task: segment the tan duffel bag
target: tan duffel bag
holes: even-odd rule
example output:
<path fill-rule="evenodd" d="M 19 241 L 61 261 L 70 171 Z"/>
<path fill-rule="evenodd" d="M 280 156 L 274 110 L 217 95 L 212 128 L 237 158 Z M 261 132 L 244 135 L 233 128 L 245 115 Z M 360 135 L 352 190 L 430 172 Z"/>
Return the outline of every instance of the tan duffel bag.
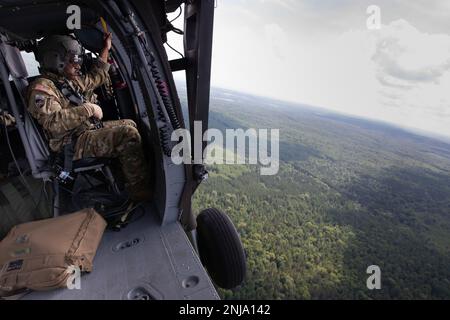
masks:
<path fill-rule="evenodd" d="M 6 296 L 15 294 L 25 289 L 40 290 L 48 290 L 67 286 L 67 281 L 76 266 L 82 271 L 91 272 L 95 254 L 106 226 L 105 220 L 93 209 L 85 209 L 78 212 L 54 218 L 26 223 L 13 227 L 6 237 L 0 243 L 0 296 Z"/>

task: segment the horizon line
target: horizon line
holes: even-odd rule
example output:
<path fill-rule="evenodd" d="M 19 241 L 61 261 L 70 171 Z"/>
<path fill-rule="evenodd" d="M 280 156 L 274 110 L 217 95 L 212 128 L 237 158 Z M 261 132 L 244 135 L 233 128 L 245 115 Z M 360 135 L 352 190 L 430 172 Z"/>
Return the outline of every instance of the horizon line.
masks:
<path fill-rule="evenodd" d="M 343 111 L 335 110 L 328 107 L 310 104 L 303 102 L 281 99 L 283 98 L 267 96 L 260 94 L 249 92 L 239 91 L 241 90 L 223 87 L 216 85 L 211 85 L 211 89 L 216 89 L 229 91 L 254 97 L 259 98 L 290 104 L 295 107 L 316 109 L 338 115 L 343 116 L 350 118 L 354 118 L 359 120 L 363 120 L 385 125 L 398 129 L 402 130 L 408 133 L 417 135 L 422 137 L 429 138 L 445 143 L 450 145 L 450 135 L 444 135 L 418 128 L 415 128 L 407 126 L 403 126 L 397 123 L 386 120 L 379 119 L 366 116 L 357 115 Z M 184 80 L 174 78 L 175 82 L 182 82 L 184 87 L 186 87 L 186 84 Z"/>

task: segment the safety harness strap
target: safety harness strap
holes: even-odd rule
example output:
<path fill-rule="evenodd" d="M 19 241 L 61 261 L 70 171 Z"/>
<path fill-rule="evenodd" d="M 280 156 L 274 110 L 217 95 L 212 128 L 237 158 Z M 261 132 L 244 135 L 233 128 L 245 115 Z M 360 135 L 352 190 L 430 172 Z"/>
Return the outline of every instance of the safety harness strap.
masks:
<path fill-rule="evenodd" d="M 63 155 L 64 159 L 63 164 L 63 170 L 59 174 L 59 178 L 64 181 L 68 178 L 72 178 L 70 174 L 73 168 L 73 157 L 75 153 L 75 145 L 78 137 L 74 129 L 70 135 L 64 145 L 63 150 Z M 63 82 L 57 81 L 51 77 L 45 78 L 51 80 L 60 92 L 73 104 L 77 106 L 81 105 L 85 102 L 85 98 L 82 93 L 76 90 L 69 84 L 67 80 Z"/>

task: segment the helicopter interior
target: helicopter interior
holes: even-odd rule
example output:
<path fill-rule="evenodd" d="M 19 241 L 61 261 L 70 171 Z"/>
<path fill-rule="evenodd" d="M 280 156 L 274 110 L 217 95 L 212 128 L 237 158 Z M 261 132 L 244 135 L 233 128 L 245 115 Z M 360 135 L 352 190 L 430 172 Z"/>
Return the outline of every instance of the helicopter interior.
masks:
<path fill-rule="evenodd" d="M 8 155 L 0 160 L 1 175 L 9 177 L 30 172 L 36 178 L 46 179 L 50 176 L 58 175 L 52 156 L 49 151 L 46 136 L 39 124 L 27 112 L 27 99 L 26 94 L 28 85 L 39 76 L 36 72 L 39 68 L 33 54 L 38 40 L 44 35 L 68 33 L 64 28 L 58 29 L 61 24 L 61 11 L 57 10 L 54 17 L 49 19 L 54 23 L 48 23 L 38 29 L 33 28 L 33 22 L 25 29 L 20 29 L 20 38 L 15 34 L 4 30 L 2 37 L 6 40 L 2 45 L 5 58 L 5 69 L 9 71 L 9 83 L 19 114 L 19 118 L 23 120 L 26 136 L 32 138 L 31 151 L 26 152 L 17 128 L 8 128 L 8 136 L 2 134 L 2 154 Z M 105 216 L 117 216 L 124 208 L 127 198 L 119 163 L 113 159 L 89 158 L 73 162 L 73 170 L 74 176 L 68 181 L 57 180 L 52 189 L 54 193 L 53 210 L 55 216 L 67 212 L 73 212 L 88 207 L 93 207 Z M 111 63 L 110 82 L 95 90 L 99 105 L 103 110 L 103 121 L 125 119 L 131 119 L 136 122 L 143 138 L 144 149 L 150 150 L 154 147 L 148 140 L 148 131 L 143 128 L 139 114 L 136 109 L 126 78 L 115 59 L 113 50 L 111 54 Z M 80 30 L 75 30 L 74 35 L 81 44 L 87 51 L 83 58 L 82 72 L 87 72 L 90 68 L 103 43 L 103 33 L 100 28 L 98 18 L 85 15 L 84 27 Z M 2 101 L 2 110 L 15 114 L 7 102 Z M 152 152 L 145 152 L 148 162 L 152 162 Z M 7 93 L 2 85 L 2 99 L 6 101 Z M 6 145 L 11 143 L 13 151 Z M 58 157 L 65 157 L 61 153 Z M 11 152 L 15 153 L 13 158 Z"/>
<path fill-rule="evenodd" d="M 131 9 L 124 4 L 132 1 L 110 1 L 91 3 L 79 1 L 82 11 L 82 28 L 73 34 L 88 51 L 84 59 L 84 68 L 88 69 L 98 50 L 98 40 L 102 38 L 104 27 L 99 18 L 104 16 L 108 26 L 108 31 L 113 33 L 113 49 L 110 54 L 116 66 L 117 74 L 111 74 L 111 87 L 103 86 L 96 91 L 105 120 L 131 119 L 136 122 L 143 141 L 146 156 L 152 170 L 151 182 L 155 191 L 151 201 L 145 202 L 134 217 L 141 223 L 132 223 L 118 232 L 107 230 L 104 234 L 95 259 L 95 268 L 102 271 L 84 275 L 81 290 L 56 290 L 49 292 L 30 292 L 24 299 L 207 299 L 218 299 L 217 293 L 182 225 L 178 223 L 180 215 L 180 199 L 186 182 L 185 167 L 172 165 L 169 157 L 165 156 L 162 143 L 155 95 L 150 93 L 157 91 L 143 74 L 142 59 L 154 58 L 151 67 L 154 77 L 167 84 L 159 93 L 163 99 L 170 99 L 176 107 L 174 111 L 178 122 L 184 125 L 184 121 L 179 107 L 167 57 L 163 51 L 166 16 L 163 6 L 177 8 L 180 1 L 140 1 L 141 6 L 151 11 L 151 22 L 144 21 L 137 11 L 126 20 L 121 14 Z M 0 20 L 0 108 L 16 118 L 16 126 L 3 127 L 0 136 L 0 182 L 18 180 L 26 189 L 36 181 L 51 181 L 56 172 L 49 164 L 50 154 L 45 134 L 26 110 L 26 89 L 36 76 L 36 63 L 32 54 L 38 40 L 50 34 L 67 34 L 66 22 L 67 18 L 66 8 L 69 3 L 57 1 L 1 1 Z M 29 207 L 34 208 L 36 201 L 40 205 L 40 194 L 49 195 L 51 210 L 38 216 L 33 213 L 28 217 L 14 217 L 1 221 L 8 226 L 34 219 L 43 219 L 75 210 L 77 205 L 92 206 L 89 201 L 96 200 L 105 203 L 115 200 L 113 211 L 121 211 L 123 180 L 116 161 L 108 159 L 96 159 L 73 167 L 77 174 L 76 180 L 70 188 L 58 182 L 43 185 L 42 191 L 38 191 Z M 137 41 L 142 41 L 153 49 L 139 56 L 141 46 Z M 135 28 L 142 28 L 153 36 L 145 39 Z M 172 120 L 166 113 L 167 122 L 173 127 Z M 75 197 L 72 190 L 81 190 Z M 125 6 L 120 8 L 115 3 L 121 3 Z M 93 193 L 98 185 L 99 193 Z M 192 189 L 187 189 L 189 198 Z M 41 13 L 45 11 L 45 22 Z M 137 6 L 139 1 L 132 2 Z"/>
<path fill-rule="evenodd" d="M 213 19 L 215 3 L 211 1 L 154 0 L 150 1 L 141 0 L 73 1 L 62 1 L 0 0 L 0 33 L 7 36 L 8 44 L 21 50 L 29 52 L 33 51 L 34 41 L 50 34 L 67 34 L 67 7 L 76 4 L 81 8 L 81 29 L 74 32 L 82 44 L 91 52 L 95 52 L 98 41 L 99 33 L 104 34 L 104 24 L 113 35 L 113 49 L 111 54 L 118 66 L 119 72 L 127 86 L 124 90 L 115 90 L 115 102 L 119 113 L 106 115 L 111 118 L 118 117 L 136 120 L 145 145 L 145 149 L 154 176 L 150 178 L 154 191 L 152 198 L 157 214 L 163 223 L 180 221 L 188 233 L 196 228 L 196 219 L 191 209 L 192 194 L 207 176 L 207 172 L 202 164 L 177 166 L 172 163 L 170 155 L 174 144 L 171 140 L 171 133 L 177 129 L 188 128 L 193 131 L 195 121 L 202 121 L 203 134 L 208 128 Z M 167 33 L 173 31 L 182 34 L 183 32 L 174 28 L 166 15 L 179 9 L 184 2 L 184 58 L 169 61 L 163 44 L 167 41 Z M 172 72 L 186 71 L 186 84 L 188 115 L 185 122 Z M 116 109 L 103 107 L 104 114 Z M 39 172 L 38 168 L 31 168 L 34 177 Z M 15 84 L 27 79 L 13 79 Z M 31 121 L 24 119 L 26 125 Z M 102 24 L 101 17 L 107 22 Z M 195 135 L 191 132 L 191 141 Z M 203 148 L 207 147 L 204 141 Z M 26 150 L 27 155 L 31 152 Z"/>

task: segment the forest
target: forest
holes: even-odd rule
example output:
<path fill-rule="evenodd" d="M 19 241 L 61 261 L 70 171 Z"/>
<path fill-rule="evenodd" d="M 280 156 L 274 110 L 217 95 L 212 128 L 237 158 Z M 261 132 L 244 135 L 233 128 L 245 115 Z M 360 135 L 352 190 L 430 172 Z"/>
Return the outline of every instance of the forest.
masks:
<path fill-rule="evenodd" d="M 194 207 L 197 213 L 207 207 L 218 207 L 230 216 L 239 232 L 247 255 L 248 275 L 243 285 L 233 290 L 220 290 L 223 299 L 450 299 L 450 144 L 422 136 L 382 123 L 335 114 L 325 110 L 266 99 L 224 90 L 215 89 L 212 93 L 209 127 L 223 130 L 227 128 L 280 128 L 280 170 L 276 176 L 261 176 L 257 165 L 213 165 L 208 167 L 210 177 L 195 194 Z M 370 290 L 366 287 L 367 268 L 372 265 L 380 266 L 382 289 Z"/>

